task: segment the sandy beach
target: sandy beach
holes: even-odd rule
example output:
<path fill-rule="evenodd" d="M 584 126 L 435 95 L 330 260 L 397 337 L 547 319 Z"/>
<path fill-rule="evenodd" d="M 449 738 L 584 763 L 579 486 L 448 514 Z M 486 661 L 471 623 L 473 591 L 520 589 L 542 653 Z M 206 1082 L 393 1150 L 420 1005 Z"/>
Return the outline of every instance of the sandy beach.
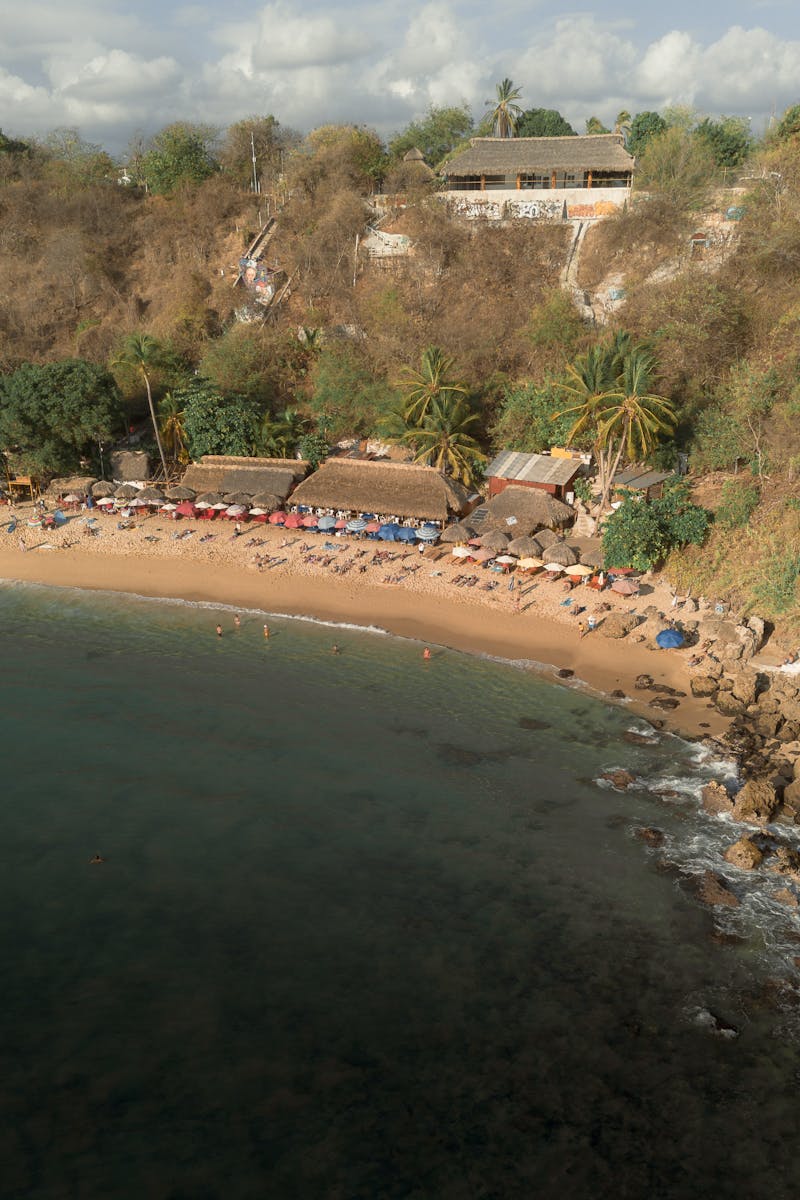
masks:
<path fill-rule="evenodd" d="M 618 611 L 642 611 L 651 604 L 666 612 L 671 604 L 668 589 L 657 584 L 638 597 L 620 597 L 607 591 L 601 595 L 582 586 L 566 593 L 562 585 L 535 576 L 515 578 L 486 571 L 455 559 L 448 548 L 428 548 L 422 556 L 415 547 L 293 531 L 267 525 L 245 525 L 239 537 L 227 521 L 171 521 L 160 515 L 138 519 L 134 529 L 120 530 L 114 517 L 97 517 L 98 534 L 92 537 L 82 516 L 76 514 L 60 530 L 46 531 L 27 525 L 28 508 L 18 507 L 18 530 L 0 540 L 0 577 L 9 580 L 191 600 L 380 628 L 421 642 L 569 671 L 594 690 L 607 694 L 621 690 L 635 712 L 691 737 L 721 734 L 728 722 L 703 700 L 692 698 L 688 684 L 690 650 L 661 651 L 644 643 L 608 639 L 597 630 L 581 638 L 578 624 L 605 603 Z M 653 694 L 634 689 L 640 673 L 688 694 L 671 713 L 647 707 Z M 209 615 L 209 632 L 213 635 L 215 619 Z M 475 584 L 457 585 L 465 576 Z"/>

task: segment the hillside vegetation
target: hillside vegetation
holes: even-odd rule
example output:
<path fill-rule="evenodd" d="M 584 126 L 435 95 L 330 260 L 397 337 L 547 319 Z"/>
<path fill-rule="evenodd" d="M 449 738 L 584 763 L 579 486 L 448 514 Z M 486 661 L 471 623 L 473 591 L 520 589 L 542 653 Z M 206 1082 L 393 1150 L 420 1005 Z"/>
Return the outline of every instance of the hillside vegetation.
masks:
<path fill-rule="evenodd" d="M 650 462 L 669 468 L 685 453 L 695 494 L 710 511 L 724 510 L 723 484 L 750 488 L 743 522 L 716 519 L 703 546 L 674 550 L 668 568 L 679 584 L 788 621 L 798 612 L 798 498 L 800 465 L 800 131 L 785 120 L 778 133 L 751 154 L 734 191 L 719 189 L 706 134 L 655 128 L 641 155 L 644 190 L 627 210 L 592 227 L 582 249 L 577 282 L 596 299 L 614 288 L 625 297 L 596 310 L 602 324 L 584 322 L 560 283 L 572 231 L 561 224 L 473 225 L 450 217 L 424 177 L 392 155 L 369 130 L 328 126 L 303 140 L 271 123 L 262 128 L 269 195 L 248 192 L 247 149 L 231 135 L 217 158 L 191 156 L 175 171 L 175 141 L 160 144 L 156 191 L 118 183 L 108 161 L 96 153 L 0 145 L 0 420 L 26 399 L 13 383 L 19 367 L 78 359 L 113 371 L 120 393 L 119 423 L 146 412 L 142 373 L 126 365 L 122 349 L 131 336 L 147 335 L 152 344 L 146 371 L 163 421 L 172 421 L 174 458 L 193 450 L 181 427 L 184 413 L 225 413 L 211 442 L 224 451 L 227 428 L 250 450 L 291 452 L 303 440 L 320 454 L 333 438 L 375 434 L 416 446 L 408 402 L 409 380 L 439 363 L 445 406 L 422 415 L 449 424 L 447 437 L 465 437 L 464 473 L 479 474 L 481 459 L 500 446 L 539 451 L 565 438 L 574 422 L 559 415 L 571 404 L 569 383 L 604 346 L 609 364 L 636 350 L 654 396 L 667 398 L 671 415 L 637 450 Z M 234 283 L 240 257 L 266 216 L 267 201 L 279 217 L 266 260 L 292 281 L 286 302 L 267 318 Z M 369 260 L 360 241 L 377 215 L 370 203 L 378 180 L 404 185 L 404 205 L 384 208 L 382 228 L 407 235 L 413 251 L 385 267 Z M 598 437 L 587 426 L 576 442 L 592 448 Z M 692 248 L 691 235 L 707 233 L 709 246 Z M 453 129 L 464 127 L 464 112 L 453 109 Z M 732 203 L 740 220 L 725 219 Z"/>

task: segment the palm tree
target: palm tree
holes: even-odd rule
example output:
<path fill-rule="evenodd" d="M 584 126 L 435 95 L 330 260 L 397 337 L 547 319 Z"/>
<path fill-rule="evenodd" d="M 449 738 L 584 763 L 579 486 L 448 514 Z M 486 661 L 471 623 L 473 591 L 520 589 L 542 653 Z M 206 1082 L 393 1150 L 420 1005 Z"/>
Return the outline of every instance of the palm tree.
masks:
<path fill-rule="evenodd" d="M 643 347 L 636 347 L 627 354 L 615 389 L 606 394 L 603 413 L 598 424 L 598 439 L 613 456 L 601 494 L 601 511 L 609 499 L 613 480 L 624 452 L 630 461 L 645 456 L 652 451 L 662 435 L 674 429 L 677 419 L 672 400 L 650 392 L 655 365 L 655 359 Z"/>
<path fill-rule="evenodd" d="M 615 120 L 614 129 L 614 134 L 622 134 L 626 142 L 631 130 L 631 114 L 626 110 L 621 110 L 617 115 Z"/>
<path fill-rule="evenodd" d="M 450 396 L 458 395 L 463 396 L 467 393 L 466 387 L 450 378 L 455 362 L 443 353 L 439 347 L 431 346 L 422 353 L 420 370 L 406 368 L 401 378 L 401 386 L 403 390 L 403 400 L 406 418 L 422 422 L 432 401 Z"/>
<path fill-rule="evenodd" d="M 490 117 L 493 125 L 494 135 L 501 138 L 509 138 L 515 136 L 517 123 L 523 112 L 522 107 L 515 103 L 521 97 L 521 89 L 515 86 L 510 79 L 504 78 L 500 84 L 496 85 L 496 102 L 486 102 L 492 105 L 487 111 L 484 117 Z"/>
<path fill-rule="evenodd" d="M 183 421 L 184 413 L 180 402 L 172 393 L 168 393 L 159 401 L 158 408 L 159 426 L 165 448 L 175 462 L 188 462 L 189 458 Z"/>
<path fill-rule="evenodd" d="M 116 358 L 112 362 L 112 367 L 127 369 L 139 373 L 144 381 L 155 439 L 161 460 L 165 478 L 168 478 L 166 461 L 153 402 L 150 378 L 150 372 L 156 369 L 163 356 L 163 351 L 158 341 L 150 335 L 142 332 L 136 332 L 127 335 Z"/>
<path fill-rule="evenodd" d="M 267 414 L 262 423 L 259 440 L 259 450 L 281 457 L 287 457 L 295 451 L 302 436 L 308 431 L 309 423 L 297 410 L 289 408 L 275 416 Z"/>
<path fill-rule="evenodd" d="M 480 416 L 471 410 L 464 399 L 454 394 L 433 398 L 423 420 L 415 425 L 409 423 L 406 429 L 398 439 L 414 448 L 414 462 L 424 462 L 470 486 L 475 480 L 478 465 L 487 460 L 471 430 Z"/>
<path fill-rule="evenodd" d="M 596 116 L 592 116 L 586 120 L 586 134 L 591 135 L 606 134 L 610 132 Z"/>

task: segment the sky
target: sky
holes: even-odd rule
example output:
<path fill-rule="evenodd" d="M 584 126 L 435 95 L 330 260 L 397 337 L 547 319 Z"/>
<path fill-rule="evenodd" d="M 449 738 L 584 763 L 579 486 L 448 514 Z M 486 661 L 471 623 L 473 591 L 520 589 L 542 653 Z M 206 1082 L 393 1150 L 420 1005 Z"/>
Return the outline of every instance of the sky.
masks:
<path fill-rule="evenodd" d="M 120 155 L 132 134 L 149 134 L 177 119 L 224 126 L 247 116 L 271 113 L 283 124 L 303 131 L 331 121 L 371 125 L 387 138 L 432 106 L 467 103 L 479 120 L 499 80 L 509 76 L 522 90 L 523 107 L 557 107 L 580 133 L 587 117 L 595 114 L 611 125 L 617 112 L 686 104 L 712 115 L 727 114 L 751 118 L 755 132 L 761 132 L 772 114 L 800 101 L 800 27 L 796 0 L 692 0 L 620 0 L 574 8 L 549 0 L 407 0 L 402 6 L 355 1 L 329 5 L 310 0 L 225 0 L 224 4 L 139 0 L 135 6 L 113 0 L 0 0 L 0 127 L 11 136 L 42 136 L 57 126 L 78 127 L 83 137 Z"/>

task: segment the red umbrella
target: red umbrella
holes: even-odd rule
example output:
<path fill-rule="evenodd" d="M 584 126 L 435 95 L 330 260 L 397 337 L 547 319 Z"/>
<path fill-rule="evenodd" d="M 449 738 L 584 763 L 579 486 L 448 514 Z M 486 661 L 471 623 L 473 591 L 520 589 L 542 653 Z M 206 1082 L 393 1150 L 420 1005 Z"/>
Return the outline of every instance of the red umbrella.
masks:
<path fill-rule="evenodd" d="M 334 528 L 337 529 L 344 529 L 347 524 L 347 519 L 340 519 L 336 521 Z"/>
<path fill-rule="evenodd" d="M 380 528 L 380 522 L 372 521 L 367 523 L 365 530 L 366 533 L 377 533 Z"/>
<path fill-rule="evenodd" d="M 284 525 L 285 528 L 298 528 L 302 527 L 303 519 L 299 513 L 291 513 L 285 516 Z"/>
<path fill-rule="evenodd" d="M 281 511 L 276 511 L 269 515 L 268 520 L 270 524 L 277 525 L 283 525 L 286 520 L 286 514 Z"/>
<path fill-rule="evenodd" d="M 301 523 L 303 527 L 310 528 L 316 527 L 318 523 L 318 517 L 310 514 L 303 517 Z"/>
<path fill-rule="evenodd" d="M 192 518 L 196 516 L 197 511 L 194 505 L 188 501 L 182 501 L 177 507 L 175 511 L 177 515 L 184 517 L 188 517 Z"/>
<path fill-rule="evenodd" d="M 620 579 L 614 581 L 611 586 L 612 590 L 620 594 L 629 596 L 638 594 L 639 589 L 638 584 L 631 580 L 627 579 Z"/>

